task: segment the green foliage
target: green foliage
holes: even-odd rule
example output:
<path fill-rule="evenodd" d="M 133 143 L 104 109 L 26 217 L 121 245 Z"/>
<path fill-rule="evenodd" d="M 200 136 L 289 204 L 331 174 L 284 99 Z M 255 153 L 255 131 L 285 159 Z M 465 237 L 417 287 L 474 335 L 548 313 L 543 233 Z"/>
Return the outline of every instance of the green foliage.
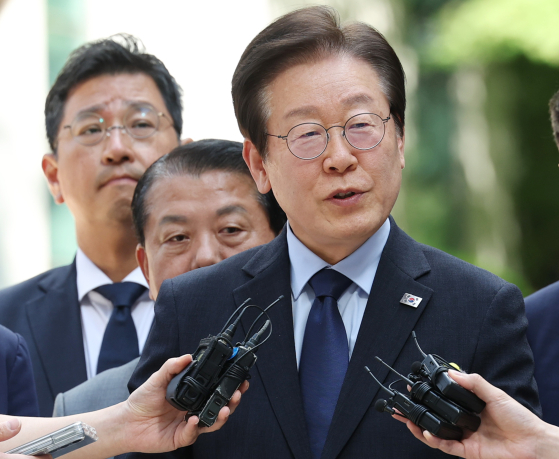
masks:
<path fill-rule="evenodd" d="M 444 66 L 454 66 L 460 64 L 482 63 L 486 64 L 511 60 L 519 55 L 524 55 L 536 62 L 559 65 L 559 0 L 469 0 L 452 2 L 443 7 L 436 21 L 436 34 L 432 42 L 429 57 L 434 63 Z"/>

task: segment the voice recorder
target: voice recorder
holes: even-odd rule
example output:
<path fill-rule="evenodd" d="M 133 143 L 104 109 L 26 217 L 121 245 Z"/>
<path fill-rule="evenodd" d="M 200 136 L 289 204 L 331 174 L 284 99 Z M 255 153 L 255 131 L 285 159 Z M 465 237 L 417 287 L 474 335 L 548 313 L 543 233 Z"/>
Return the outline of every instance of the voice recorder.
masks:
<path fill-rule="evenodd" d="M 234 312 L 218 335 L 205 338 L 201 340 L 197 349 L 193 355 L 193 361 L 180 373 L 173 378 L 167 388 L 166 398 L 169 403 L 181 411 L 188 411 L 192 415 L 198 415 L 201 425 L 210 427 L 215 423 L 220 409 L 228 403 L 235 392 L 244 380 L 248 379 L 250 370 L 257 360 L 256 353 L 258 347 L 268 340 L 272 332 L 272 326 L 267 311 L 284 297 L 282 295 L 264 310 L 255 305 L 247 305 L 249 298 Z M 256 308 L 261 310 L 261 314 L 256 318 L 246 335 L 243 341 L 233 345 L 232 341 L 238 326 L 241 317 L 248 308 Z M 256 333 L 248 339 L 253 328 L 264 314 L 268 318 Z"/>
<path fill-rule="evenodd" d="M 406 378 L 376 356 L 377 360 L 398 375 L 402 379 L 392 382 L 387 388 L 381 383 L 366 366 L 366 370 L 390 397 L 388 400 L 378 399 L 374 406 L 378 411 L 402 415 L 423 429 L 443 439 L 461 440 L 464 428 L 474 432 L 478 429 L 481 421 L 477 415 L 484 409 L 485 403 L 475 395 L 456 383 L 447 373 L 450 368 L 461 371 L 459 367 L 452 364 L 437 355 L 425 354 L 420 347 L 414 331 L 411 335 L 424 358 L 423 362 L 413 362 L 412 371 Z M 408 385 L 409 396 L 395 390 L 392 385 L 402 380 Z"/>

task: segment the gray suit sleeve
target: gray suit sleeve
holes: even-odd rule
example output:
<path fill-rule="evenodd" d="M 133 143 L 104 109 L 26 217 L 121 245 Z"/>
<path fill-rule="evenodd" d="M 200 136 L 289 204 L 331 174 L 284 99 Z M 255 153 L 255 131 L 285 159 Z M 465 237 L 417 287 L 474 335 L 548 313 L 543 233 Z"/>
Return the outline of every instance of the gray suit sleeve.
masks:
<path fill-rule="evenodd" d="M 64 416 L 93 411 L 105 408 L 124 401 L 128 398 L 127 383 L 140 358 L 138 358 L 125 365 L 107 370 L 97 375 L 93 378 L 60 395 L 56 397 L 53 416 Z"/>
<path fill-rule="evenodd" d="M 57 395 L 57 396 L 54 403 L 53 415 L 51 416 L 56 417 L 60 417 L 65 416 L 65 400 L 64 393 L 61 393 Z"/>

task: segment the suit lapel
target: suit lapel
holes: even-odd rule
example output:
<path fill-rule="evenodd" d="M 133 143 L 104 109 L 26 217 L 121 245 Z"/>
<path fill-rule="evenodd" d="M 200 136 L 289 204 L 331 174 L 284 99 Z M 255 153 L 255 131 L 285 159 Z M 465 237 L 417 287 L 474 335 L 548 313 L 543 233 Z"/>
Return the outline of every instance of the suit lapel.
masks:
<path fill-rule="evenodd" d="M 324 459 L 333 459 L 338 455 L 353 433 L 379 391 L 379 387 L 365 371 L 363 366 L 368 366 L 380 381 L 384 381 L 390 371 L 374 359 L 377 355 L 388 364 L 392 366 L 408 339 L 418 319 L 427 305 L 433 291 L 414 279 L 429 271 L 430 267 L 419 245 L 401 231 L 391 218 L 391 232 L 380 261 L 344 382 L 322 457 Z M 420 305 L 414 308 L 401 304 L 400 300 L 406 292 L 423 298 Z"/>
<path fill-rule="evenodd" d="M 234 291 L 235 302 L 238 306 L 248 298 L 252 299 L 251 303 L 265 308 L 283 294 L 284 298 L 269 311 L 273 327 L 271 339 L 258 350 L 256 368 L 270 401 L 272 408 L 295 458 L 302 459 L 309 457 L 310 449 L 302 405 L 295 354 L 290 277 L 290 264 L 288 254 L 285 229 L 280 236 L 257 253 L 242 270 L 255 277 Z M 246 333 L 257 314 L 245 314 L 242 319 L 242 325 Z"/>
<path fill-rule="evenodd" d="M 87 379 L 83 343 L 81 317 L 77 291 L 75 262 L 55 278 L 46 278 L 39 284 L 39 288 L 45 292 L 43 296 L 31 301 L 26 304 L 26 311 L 32 335 L 46 375 L 53 397 L 79 384 Z"/>

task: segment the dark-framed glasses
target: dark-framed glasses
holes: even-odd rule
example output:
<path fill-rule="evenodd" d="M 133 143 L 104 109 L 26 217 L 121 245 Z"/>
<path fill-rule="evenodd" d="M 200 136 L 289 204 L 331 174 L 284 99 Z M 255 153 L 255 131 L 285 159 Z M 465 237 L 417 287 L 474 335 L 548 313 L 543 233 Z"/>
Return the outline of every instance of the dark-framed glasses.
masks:
<path fill-rule="evenodd" d="M 342 128 L 342 135 L 353 148 L 360 150 L 369 150 L 377 146 L 382 140 L 385 134 L 385 126 L 391 117 L 383 118 L 375 113 L 362 113 L 351 117 L 347 121 L 344 126 L 332 126 L 327 129 L 323 126 L 317 123 L 303 123 L 295 126 L 284 136 L 266 133 L 270 136 L 286 140 L 289 151 L 295 156 L 303 160 L 309 160 L 314 159 L 321 155 L 326 149 L 330 138 L 329 130 L 335 127 Z"/>
<path fill-rule="evenodd" d="M 71 125 L 67 125 L 62 128 L 66 129 L 70 129 L 71 134 L 76 141 L 82 145 L 91 146 L 98 144 L 107 136 L 111 136 L 111 131 L 115 129 L 120 129 L 125 132 L 133 138 L 141 140 L 149 137 L 156 133 L 160 126 L 161 118 L 165 117 L 164 113 L 156 111 L 151 105 L 145 104 L 136 104 L 129 107 L 126 111 L 122 119 L 122 125 L 115 125 L 108 127 L 104 118 L 97 113 L 93 112 L 83 112 L 75 118 Z"/>

